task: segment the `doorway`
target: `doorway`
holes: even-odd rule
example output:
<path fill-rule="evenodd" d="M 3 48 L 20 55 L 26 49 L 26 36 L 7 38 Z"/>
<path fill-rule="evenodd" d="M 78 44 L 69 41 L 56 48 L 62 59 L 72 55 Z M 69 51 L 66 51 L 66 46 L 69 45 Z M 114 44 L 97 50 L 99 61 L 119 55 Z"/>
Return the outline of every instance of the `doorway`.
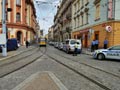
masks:
<path fill-rule="evenodd" d="M 22 43 L 22 33 L 23 32 L 19 31 L 17 33 L 17 40 L 18 40 L 21 45 Z"/>

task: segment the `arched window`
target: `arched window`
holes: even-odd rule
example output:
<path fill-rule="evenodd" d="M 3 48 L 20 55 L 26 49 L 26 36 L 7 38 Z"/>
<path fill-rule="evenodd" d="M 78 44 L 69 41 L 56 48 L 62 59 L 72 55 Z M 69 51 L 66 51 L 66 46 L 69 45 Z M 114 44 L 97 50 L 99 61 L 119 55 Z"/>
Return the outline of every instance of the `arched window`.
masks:
<path fill-rule="evenodd" d="M 21 0 L 16 0 L 16 5 L 21 5 Z"/>
<path fill-rule="evenodd" d="M 16 16 L 16 21 L 19 22 L 21 17 L 20 18 L 20 13 L 17 13 Z"/>

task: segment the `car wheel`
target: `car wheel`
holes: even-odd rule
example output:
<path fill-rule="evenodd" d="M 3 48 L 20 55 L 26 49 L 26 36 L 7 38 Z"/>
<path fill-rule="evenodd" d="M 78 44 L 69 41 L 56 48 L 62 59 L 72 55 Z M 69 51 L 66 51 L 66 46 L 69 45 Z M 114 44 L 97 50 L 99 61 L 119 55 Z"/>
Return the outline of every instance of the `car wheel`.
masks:
<path fill-rule="evenodd" d="M 97 59 L 101 60 L 104 59 L 105 59 L 105 58 L 104 54 L 98 54 Z"/>

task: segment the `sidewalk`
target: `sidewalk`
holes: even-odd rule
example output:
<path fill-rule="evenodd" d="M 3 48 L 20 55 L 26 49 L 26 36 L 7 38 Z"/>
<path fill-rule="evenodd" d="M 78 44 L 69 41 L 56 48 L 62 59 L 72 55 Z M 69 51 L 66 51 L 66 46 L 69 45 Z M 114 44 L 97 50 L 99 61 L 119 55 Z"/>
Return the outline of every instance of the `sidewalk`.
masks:
<path fill-rule="evenodd" d="M 92 55 L 93 51 L 92 53 L 91 50 L 87 48 L 82 48 L 82 54 L 91 55 Z"/>
<path fill-rule="evenodd" d="M 26 46 L 21 46 L 16 50 L 12 51 L 8 51 L 7 54 L 7 56 L 3 56 L 1 51 L 0 54 L 0 61 L 11 57 L 23 52 L 27 50 L 29 50 L 35 47 L 33 44 L 33 46 L 29 46 L 27 49 Z"/>

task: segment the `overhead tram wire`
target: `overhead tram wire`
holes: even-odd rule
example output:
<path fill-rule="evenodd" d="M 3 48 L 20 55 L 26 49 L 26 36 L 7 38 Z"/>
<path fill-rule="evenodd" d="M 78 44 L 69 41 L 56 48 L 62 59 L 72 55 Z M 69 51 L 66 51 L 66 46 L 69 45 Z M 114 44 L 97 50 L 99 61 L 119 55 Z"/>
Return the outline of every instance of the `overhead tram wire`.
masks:
<path fill-rule="evenodd" d="M 48 12 L 48 14 L 45 15 L 47 15 L 49 15 L 49 13 L 53 11 L 54 9 L 54 7 L 55 7 L 60 3 L 56 3 L 48 2 L 38 1 L 36 0 L 36 3 L 39 8 L 39 5 L 47 4 L 52 5 L 52 6 L 53 8 Z M 44 15 L 45 16 L 42 15 L 43 18 L 41 19 L 47 22 L 47 20 L 45 18 L 48 17 L 46 18 L 50 18 L 48 16 L 44 17 L 46 16 Z M 53 5 L 54 3 L 56 5 L 53 6 Z M 42 14 L 42 13 L 41 12 L 41 14 Z"/>

